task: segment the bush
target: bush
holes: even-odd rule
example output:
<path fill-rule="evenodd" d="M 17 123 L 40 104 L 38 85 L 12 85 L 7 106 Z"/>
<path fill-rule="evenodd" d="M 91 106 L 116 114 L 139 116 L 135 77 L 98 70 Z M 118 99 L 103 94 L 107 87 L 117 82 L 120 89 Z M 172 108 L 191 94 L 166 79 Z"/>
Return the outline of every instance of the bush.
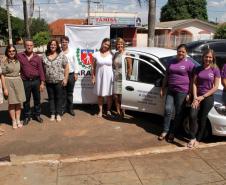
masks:
<path fill-rule="evenodd" d="M 226 39 L 226 23 L 219 25 L 214 36 L 215 39 Z"/>

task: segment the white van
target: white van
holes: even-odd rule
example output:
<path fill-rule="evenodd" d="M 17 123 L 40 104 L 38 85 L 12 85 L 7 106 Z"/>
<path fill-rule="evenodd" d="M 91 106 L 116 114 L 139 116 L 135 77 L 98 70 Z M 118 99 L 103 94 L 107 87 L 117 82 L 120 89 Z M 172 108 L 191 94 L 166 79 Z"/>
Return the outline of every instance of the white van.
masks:
<path fill-rule="evenodd" d="M 130 110 L 151 113 L 160 115 L 164 115 L 164 104 L 165 98 L 160 98 L 159 94 L 162 81 L 164 77 L 167 63 L 171 58 L 176 57 L 176 50 L 167 49 L 163 48 L 149 48 L 127 48 L 127 55 L 122 57 L 122 71 L 124 72 L 122 78 L 122 100 L 121 107 L 125 109 Z M 221 102 L 221 98 L 222 90 L 219 89 L 217 93 L 215 93 L 215 105 L 209 113 L 208 118 L 208 127 L 211 134 L 221 136 L 226 136 L 226 112 L 225 107 L 222 106 Z M 131 58 L 133 65 L 132 75 L 130 79 L 126 79 L 126 57 Z M 196 65 L 200 65 L 196 61 L 191 58 L 191 59 Z M 188 122 L 184 122 L 185 125 Z"/>

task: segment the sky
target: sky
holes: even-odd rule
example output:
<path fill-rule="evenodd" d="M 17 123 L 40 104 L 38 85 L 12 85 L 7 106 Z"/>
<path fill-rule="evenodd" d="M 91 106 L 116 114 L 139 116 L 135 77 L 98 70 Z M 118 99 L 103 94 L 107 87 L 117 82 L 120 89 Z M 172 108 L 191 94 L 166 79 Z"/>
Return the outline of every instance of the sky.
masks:
<path fill-rule="evenodd" d="M 85 18 L 87 15 L 87 0 L 35 0 L 35 8 L 34 12 L 33 17 L 38 18 L 40 14 L 40 17 L 45 19 L 49 23 L 54 21 L 60 18 Z M 91 0 L 91 12 L 99 11 L 112 12 L 127 12 L 138 13 L 138 16 L 141 17 L 143 24 L 147 23 L 147 19 L 148 11 L 147 4 L 143 3 L 142 2 L 141 7 L 137 2 L 137 0 Z M 207 5 L 208 15 L 209 21 L 220 22 L 226 22 L 226 0 L 207 0 Z M 18 17 L 23 18 L 22 0 L 13 0 L 13 6 L 10 6 L 10 10 L 11 14 Z M 158 22 L 159 20 L 161 8 L 163 6 L 167 3 L 167 0 L 156 0 L 156 21 Z M 0 0 L 0 5 L 5 7 L 5 0 Z M 27 0 L 28 2 L 31 0 Z M 99 2 L 99 4 L 96 3 Z"/>

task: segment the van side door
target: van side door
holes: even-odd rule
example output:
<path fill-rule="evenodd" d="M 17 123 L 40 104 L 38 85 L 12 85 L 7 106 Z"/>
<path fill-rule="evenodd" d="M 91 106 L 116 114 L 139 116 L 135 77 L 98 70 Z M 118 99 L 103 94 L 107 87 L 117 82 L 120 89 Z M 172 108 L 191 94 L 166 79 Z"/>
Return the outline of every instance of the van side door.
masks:
<path fill-rule="evenodd" d="M 142 57 L 137 54 L 133 55 L 122 56 L 122 97 L 121 108 L 125 109 L 143 112 L 153 113 L 154 114 L 163 115 L 164 109 L 164 98 L 160 98 L 159 91 L 160 93 L 161 82 L 164 76 L 164 74 L 160 68 L 155 64 L 159 64 L 156 60 L 152 58 Z M 130 79 L 126 78 L 127 70 L 127 60 L 132 60 L 132 73 Z"/>

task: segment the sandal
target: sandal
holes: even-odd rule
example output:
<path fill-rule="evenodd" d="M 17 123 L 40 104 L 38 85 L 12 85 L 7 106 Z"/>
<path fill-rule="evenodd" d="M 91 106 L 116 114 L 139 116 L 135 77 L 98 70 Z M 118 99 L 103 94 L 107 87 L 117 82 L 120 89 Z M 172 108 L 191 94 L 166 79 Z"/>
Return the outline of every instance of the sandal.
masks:
<path fill-rule="evenodd" d="M 98 113 L 97 116 L 98 118 L 102 118 L 102 113 Z"/>
<path fill-rule="evenodd" d="M 163 140 L 164 140 L 167 134 L 168 133 L 164 132 L 163 133 L 162 132 L 160 136 L 158 136 L 158 140 L 162 141 Z"/>
<path fill-rule="evenodd" d="M 17 122 L 17 126 L 18 128 L 22 128 L 23 126 L 23 125 L 19 119 Z"/>
<path fill-rule="evenodd" d="M 197 139 L 191 139 L 189 143 L 188 142 L 187 147 L 191 149 L 194 148 L 196 140 Z"/>
<path fill-rule="evenodd" d="M 18 128 L 16 120 L 14 120 L 12 124 L 13 129 L 17 129 Z"/>
<path fill-rule="evenodd" d="M 171 133 L 171 135 L 170 133 L 167 139 L 167 140 L 169 143 L 173 143 L 174 139 L 174 134 Z"/>

